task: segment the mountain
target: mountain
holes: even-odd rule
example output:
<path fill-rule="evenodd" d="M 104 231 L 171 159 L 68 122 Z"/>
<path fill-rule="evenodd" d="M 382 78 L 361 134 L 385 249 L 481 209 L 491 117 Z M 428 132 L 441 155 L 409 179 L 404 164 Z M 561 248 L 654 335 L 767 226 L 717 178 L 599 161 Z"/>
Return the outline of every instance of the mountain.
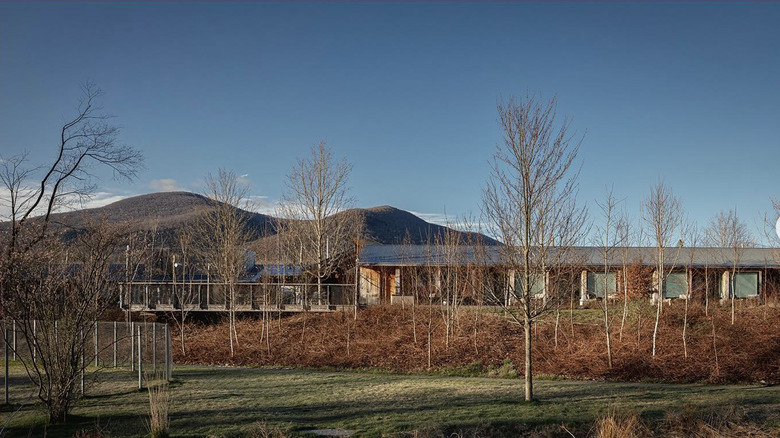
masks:
<path fill-rule="evenodd" d="M 53 225 L 71 229 L 78 229 L 88 222 L 102 219 L 110 222 L 126 224 L 131 231 L 142 230 L 155 230 L 166 235 L 176 235 L 181 228 L 196 221 L 199 215 L 211 208 L 211 200 L 201 195 L 189 192 L 163 192 L 134 196 L 102 207 L 54 214 L 52 220 Z M 363 238 L 367 243 L 390 244 L 410 243 L 419 244 L 443 240 L 449 228 L 427 222 L 408 212 L 389 206 L 382 206 L 373 208 L 348 210 L 337 214 L 359 214 L 363 219 Z M 242 210 L 243 214 L 248 215 L 249 224 L 255 239 L 267 240 L 268 236 L 275 234 L 274 218 L 267 215 Z M 474 234 L 455 231 L 456 235 L 465 241 L 469 238 L 480 237 Z M 486 244 L 496 244 L 497 242 L 485 236 L 480 236 Z"/>
<path fill-rule="evenodd" d="M 364 219 L 364 236 L 367 241 L 383 244 L 400 244 L 404 243 L 421 244 L 445 241 L 445 236 L 448 231 L 454 231 L 447 227 L 427 222 L 411 213 L 389 206 L 381 206 L 364 209 L 357 209 Z M 480 239 L 485 243 L 492 245 L 499 243 L 487 236 L 470 233 L 455 231 L 456 235 L 465 242 L 475 239 Z"/>
<path fill-rule="evenodd" d="M 78 229 L 90 221 L 101 220 L 127 225 L 130 231 L 147 230 L 155 230 L 161 234 L 175 236 L 181 228 L 196 221 L 199 215 L 211 208 L 212 201 L 201 195 L 189 192 L 161 192 L 127 198 L 102 207 L 53 214 L 51 220 L 54 225 L 70 229 Z M 241 210 L 247 216 L 255 238 L 259 238 L 264 229 L 270 228 L 273 221 L 272 217 L 265 215 Z"/>

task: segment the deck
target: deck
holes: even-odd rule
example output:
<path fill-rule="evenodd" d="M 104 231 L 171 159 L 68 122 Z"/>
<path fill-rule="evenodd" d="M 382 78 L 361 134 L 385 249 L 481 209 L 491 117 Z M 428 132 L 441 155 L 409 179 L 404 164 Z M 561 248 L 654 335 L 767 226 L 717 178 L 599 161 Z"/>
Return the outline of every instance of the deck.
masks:
<path fill-rule="evenodd" d="M 228 299 L 231 295 L 229 285 L 223 283 L 199 282 L 174 283 L 172 282 L 141 282 L 119 283 L 120 308 L 134 312 L 224 312 L 231 310 L 244 313 L 279 312 L 334 312 L 354 309 L 355 297 L 355 284 L 323 284 L 320 293 L 317 292 L 317 285 L 308 283 L 236 283 L 233 288 L 232 299 Z"/>

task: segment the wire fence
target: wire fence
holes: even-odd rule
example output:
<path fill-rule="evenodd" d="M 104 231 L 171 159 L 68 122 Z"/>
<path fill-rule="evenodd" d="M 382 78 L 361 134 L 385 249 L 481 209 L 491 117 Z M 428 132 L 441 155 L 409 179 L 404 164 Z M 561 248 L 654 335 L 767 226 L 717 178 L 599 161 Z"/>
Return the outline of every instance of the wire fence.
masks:
<path fill-rule="evenodd" d="M 152 322 L 134 322 L 100 321 L 74 328 L 58 321 L 2 321 L 5 401 L 8 402 L 9 384 L 9 365 L 14 362 L 27 364 L 26 369 L 40 361 L 69 360 L 74 356 L 63 349 L 67 349 L 72 345 L 80 346 L 80 388 L 83 394 L 85 390 L 85 374 L 107 369 L 124 369 L 128 371 L 128 376 L 137 380 L 139 389 L 143 388 L 145 378 L 150 375 L 162 377 L 169 381 L 172 376 L 173 365 L 170 328 L 168 324 Z"/>

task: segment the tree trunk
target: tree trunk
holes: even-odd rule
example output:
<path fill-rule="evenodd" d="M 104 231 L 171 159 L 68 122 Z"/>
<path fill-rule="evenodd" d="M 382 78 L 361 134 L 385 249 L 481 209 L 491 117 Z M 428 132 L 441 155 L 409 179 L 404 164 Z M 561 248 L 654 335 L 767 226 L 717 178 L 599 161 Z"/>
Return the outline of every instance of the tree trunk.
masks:
<path fill-rule="evenodd" d="M 688 298 L 686 295 L 685 304 L 684 317 L 682 335 L 684 354 L 684 358 L 688 358 L 687 349 L 687 344 L 686 333 L 687 329 L 688 307 Z"/>
<path fill-rule="evenodd" d="M 62 397 L 55 397 L 49 406 L 49 422 L 55 424 L 62 424 L 66 423 L 70 407 L 66 400 L 61 399 Z"/>
<path fill-rule="evenodd" d="M 180 333 L 182 355 L 186 357 L 185 342 L 184 323 L 183 318 L 182 317 L 182 323 L 180 329 L 181 335 Z"/>
<path fill-rule="evenodd" d="M 623 311 L 621 321 L 620 331 L 619 336 L 619 340 L 622 341 L 622 336 L 625 325 L 626 320 L 628 311 L 627 276 L 627 269 L 624 263 L 622 274 L 623 285 L 624 299 Z"/>
<path fill-rule="evenodd" d="M 524 387 L 525 401 L 529 402 L 533 400 L 533 386 L 532 363 L 532 320 L 526 313 L 524 320 L 524 324 L 525 344 L 524 348 L 525 354 L 525 366 Z"/>
<path fill-rule="evenodd" d="M 736 285 L 736 268 L 732 271 L 731 280 L 731 288 L 730 292 L 731 296 L 731 324 L 734 325 L 735 323 L 735 305 Z"/>
<path fill-rule="evenodd" d="M 661 304 L 662 300 L 658 300 L 660 301 L 656 304 L 656 315 L 653 333 L 652 348 L 652 358 L 655 358 L 656 354 L 656 343 L 661 311 Z"/>

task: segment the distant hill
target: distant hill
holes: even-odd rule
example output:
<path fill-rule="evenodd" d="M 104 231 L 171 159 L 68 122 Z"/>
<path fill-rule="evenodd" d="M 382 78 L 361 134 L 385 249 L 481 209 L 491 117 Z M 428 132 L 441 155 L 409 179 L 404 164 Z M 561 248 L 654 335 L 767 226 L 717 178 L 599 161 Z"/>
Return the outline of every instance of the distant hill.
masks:
<path fill-rule="evenodd" d="M 211 200 L 201 195 L 189 192 L 161 192 L 131 197 L 102 207 L 54 214 L 51 219 L 55 226 L 78 229 L 85 223 L 93 220 L 102 219 L 127 225 L 130 230 L 156 230 L 165 235 L 175 236 L 181 228 L 196 221 L 199 215 L 211 208 Z M 383 206 L 365 209 L 353 209 L 337 214 L 359 213 L 363 220 L 364 240 L 369 243 L 388 244 L 412 243 L 419 244 L 441 240 L 448 228 L 440 225 L 429 223 L 406 211 L 389 206 Z M 275 234 L 275 218 L 258 213 L 243 211 L 249 218 L 249 223 L 254 239 L 264 239 Z M 475 235 L 456 231 L 464 240 Z M 485 236 L 480 236 L 488 244 L 496 244 L 497 242 Z"/>
<path fill-rule="evenodd" d="M 186 225 L 194 223 L 203 212 L 211 208 L 212 201 L 201 195 L 189 192 L 163 192 L 137 196 L 121 200 L 102 207 L 54 214 L 52 220 L 53 225 L 71 229 L 79 229 L 87 222 L 97 220 L 106 220 L 113 223 L 119 223 L 127 225 L 130 231 L 145 230 L 155 230 L 161 234 L 174 237 Z M 259 238 L 265 229 L 270 228 L 274 218 L 262 214 L 243 211 L 248 217 L 254 239 Z"/>
<path fill-rule="evenodd" d="M 364 235 L 367 241 L 383 244 L 395 244 L 410 243 L 419 244 L 432 243 L 436 241 L 444 241 L 445 232 L 452 230 L 447 227 L 427 222 L 411 213 L 389 206 L 376 207 L 358 210 L 364 218 Z M 455 231 L 463 239 L 469 236 L 473 238 L 481 238 L 483 242 L 492 245 L 498 243 L 487 236 Z"/>

